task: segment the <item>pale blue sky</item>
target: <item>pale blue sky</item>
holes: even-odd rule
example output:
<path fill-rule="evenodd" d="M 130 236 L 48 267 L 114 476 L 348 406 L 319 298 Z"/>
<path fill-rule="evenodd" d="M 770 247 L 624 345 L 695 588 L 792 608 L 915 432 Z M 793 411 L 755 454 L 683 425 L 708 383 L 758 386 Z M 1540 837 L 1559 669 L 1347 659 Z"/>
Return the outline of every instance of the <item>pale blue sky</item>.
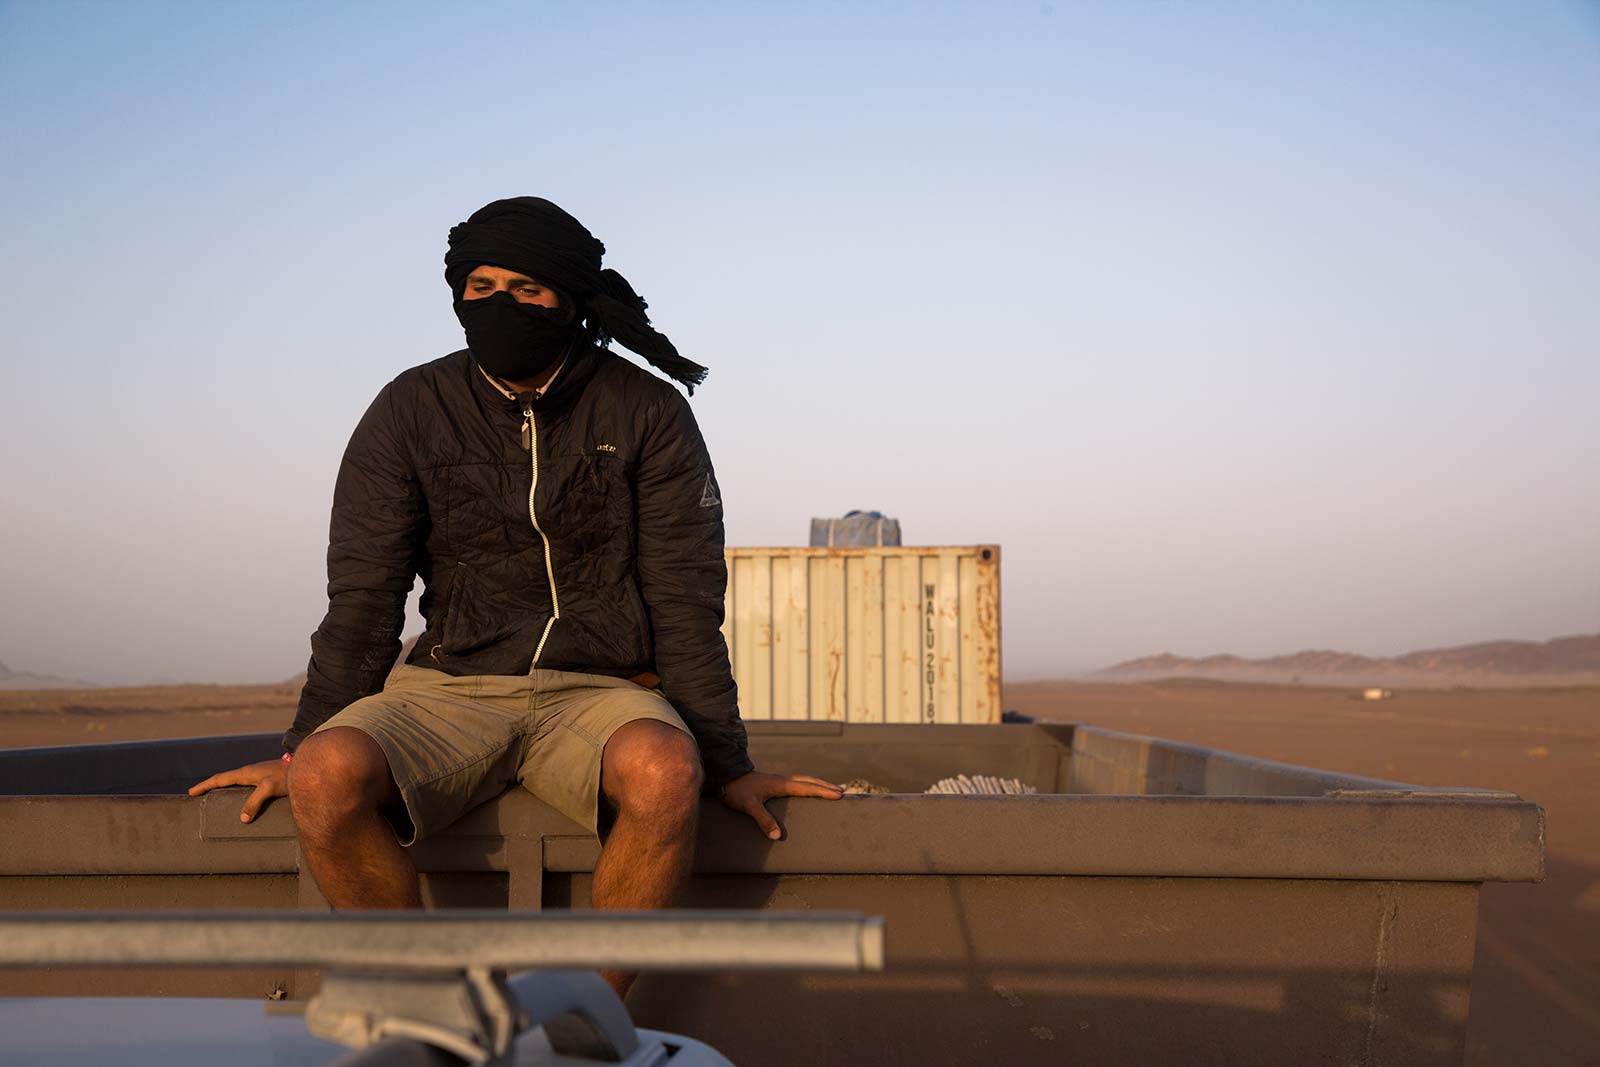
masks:
<path fill-rule="evenodd" d="M 717 461 L 732 544 L 801 544 L 810 516 L 875 507 L 900 517 L 909 542 L 1002 544 L 1006 676 L 1055 677 L 1157 650 L 1263 655 L 1324 646 L 1378 655 L 1462 641 L 1600 631 L 1600 9 L 1588 3 L 1491 4 L 509 4 L 470 9 L 417 4 L 0 4 L 0 437 L 5 530 L 0 559 L 0 660 L 15 668 L 103 681 L 280 679 L 300 669 L 322 609 L 327 508 L 341 446 L 370 398 L 392 375 L 462 344 L 440 271 L 446 230 L 488 199 L 530 193 L 554 198 L 591 226 L 683 352 L 713 368 L 693 403 Z"/>

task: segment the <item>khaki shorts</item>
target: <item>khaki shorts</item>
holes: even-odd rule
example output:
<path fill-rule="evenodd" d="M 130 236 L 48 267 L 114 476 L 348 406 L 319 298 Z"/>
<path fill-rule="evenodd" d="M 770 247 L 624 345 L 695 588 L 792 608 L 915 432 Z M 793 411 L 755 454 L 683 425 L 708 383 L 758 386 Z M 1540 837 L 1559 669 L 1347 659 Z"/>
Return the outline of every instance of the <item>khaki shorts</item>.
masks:
<path fill-rule="evenodd" d="M 598 830 L 602 751 L 611 736 L 619 727 L 641 718 L 659 721 L 690 733 L 664 695 L 628 680 L 593 674 L 537 669 L 524 676 L 457 676 L 404 664 L 393 670 L 381 692 L 352 703 L 313 731 L 352 726 L 373 738 L 383 750 L 404 802 L 410 826 L 396 826 L 397 835 L 405 846 L 447 827 L 467 811 L 489 800 L 516 783 L 592 832 Z"/>

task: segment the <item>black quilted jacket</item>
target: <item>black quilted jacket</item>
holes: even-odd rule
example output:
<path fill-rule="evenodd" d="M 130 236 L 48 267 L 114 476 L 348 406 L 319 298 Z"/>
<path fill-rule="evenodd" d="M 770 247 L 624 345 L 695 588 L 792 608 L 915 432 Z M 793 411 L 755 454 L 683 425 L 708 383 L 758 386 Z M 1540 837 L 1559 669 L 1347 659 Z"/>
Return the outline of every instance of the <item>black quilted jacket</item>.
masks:
<path fill-rule="evenodd" d="M 307 679 L 285 745 L 289 749 L 347 704 L 379 690 L 399 650 L 405 600 L 418 574 L 426 585 L 419 606 L 427 624 L 408 661 L 455 675 L 526 674 L 532 666 L 627 677 L 651 673 L 698 740 L 710 789 L 752 769 L 721 626 L 726 584 L 722 503 L 710 460 L 688 403 L 672 385 L 609 351 L 595 347 L 571 356 L 543 397 L 509 399 L 487 380 L 464 350 L 404 372 L 380 392 L 350 439 L 337 480 L 329 535 L 329 611 L 314 635 Z"/>

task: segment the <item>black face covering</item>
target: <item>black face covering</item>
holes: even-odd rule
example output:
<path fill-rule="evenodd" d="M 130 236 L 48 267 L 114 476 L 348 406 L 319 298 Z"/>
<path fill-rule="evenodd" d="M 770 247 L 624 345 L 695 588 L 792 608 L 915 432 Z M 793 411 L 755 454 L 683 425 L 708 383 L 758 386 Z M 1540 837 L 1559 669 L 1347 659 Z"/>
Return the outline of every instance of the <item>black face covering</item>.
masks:
<path fill-rule="evenodd" d="M 492 375 L 511 382 L 525 381 L 536 377 L 558 361 L 578 339 L 581 329 L 570 300 L 557 309 L 519 302 L 510 293 L 498 292 L 485 298 L 455 300 L 454 309 L 464 329 L 468 347 L 481 366 Z"/>

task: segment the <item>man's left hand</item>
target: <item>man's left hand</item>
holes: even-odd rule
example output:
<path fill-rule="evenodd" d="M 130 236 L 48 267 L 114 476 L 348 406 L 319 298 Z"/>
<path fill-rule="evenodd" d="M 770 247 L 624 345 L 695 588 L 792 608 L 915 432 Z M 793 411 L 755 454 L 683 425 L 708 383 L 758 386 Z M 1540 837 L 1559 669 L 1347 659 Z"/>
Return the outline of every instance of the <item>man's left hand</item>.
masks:
<path fill-rule="evenodd" d="M 843 795 L 842 787 L 815 777 L 804 775 L 787 776 L 756 771 L 752 771 L 728 783 L 722 790 L 722 801 L 728 808 L 748 814 L 770 840 L 779 840 L 783 834 L 780 826 L 765 807 L 765 802 L 773 798 L 788 796 L 811 797 L 836 800 Z"/>

